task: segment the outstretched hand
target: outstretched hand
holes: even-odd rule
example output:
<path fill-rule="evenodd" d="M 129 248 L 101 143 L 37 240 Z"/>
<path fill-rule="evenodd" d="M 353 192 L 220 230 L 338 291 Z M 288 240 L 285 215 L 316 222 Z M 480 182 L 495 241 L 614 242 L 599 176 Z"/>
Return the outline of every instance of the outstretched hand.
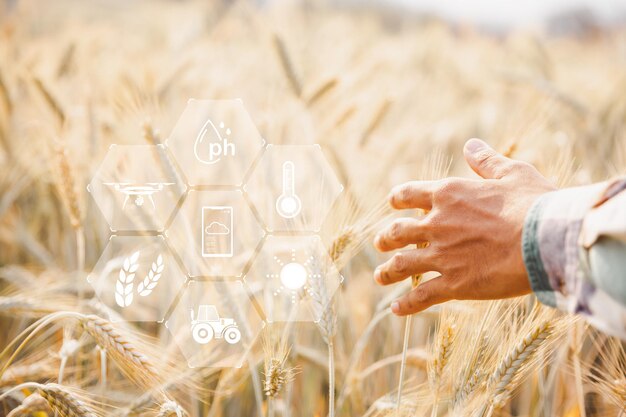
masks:
<path fill-rule="evenodd" d="M 397 253 L 374 271 L 374 278 L 381 285 L 393 284 L 414 275 L 432 271 L 440 272 L 440 276 L 423 283 L 409 293 L 392 303 L 391 308 L 395 314 L 406 315 L 421 311 L 433 305 L 454 299 L 495 299 L 512 297 L 530 293 L 530 288 L 521 249 L 524 219 L 529 208 L 540 195 L 555 189 L 532 165 L 510 159 L 496 152 L 481 140 L 471 139 L 464 146 L 464 156 L 469 165 L 482 179 L 449 178 L 436 181 L 414 181 L 395 187 L 389 197 L 391 206 L 396 209 L 423 209 L 428 212 L 424 217 L 398 219 L 379 233 L 374 242 L 377 249 L 385 252 L 404 248 L 409 245 L 426 244 L 425 248 L 406 249 Z"/>

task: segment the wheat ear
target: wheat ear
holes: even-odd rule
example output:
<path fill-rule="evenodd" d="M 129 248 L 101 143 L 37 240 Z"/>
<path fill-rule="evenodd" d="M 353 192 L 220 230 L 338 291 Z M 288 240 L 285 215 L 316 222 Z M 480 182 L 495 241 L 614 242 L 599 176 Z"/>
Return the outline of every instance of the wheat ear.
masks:
<path fill-rule="evenodd" d="M 436 390 L 441 383 L 441 379 L 444 369 L 448 362 L 451 353 L 451 349 L 455 333 L 455 325 L 447 325 L 440 332 L 439 342 L 437 346 L 436 353 L 429 369 L 429 377 L 431 386 Z"/>
<path fill-rule="evenodd" d="M 0 395 L 0 400 L 14 391 L 26 389 L 36 389 L 39 395 L 45 400 L 52 411 L 57 415 L 61 417 L 96 417 L 97 415 L 94 411 L 69 390 L 63 386 L 53 383 L 43 384 L 32 382 L 27 382 L 14 387 Z"/>
<path fill-rule="evenodd" d="M 149 386 L 159 382 L 160 380 L 157 370 L 146 356 L 137 350 L 135 346 L 127 337 L 122 334 L 108 321 L 94 315 L 84 315 L 79 313 L 63 311 L 51 314 L 40 319 L 28 327 L 8 344 L 0 354 L 0 359 L 12 351 L 11 355 L 0 370 L 0 378 L 15 358 L 32 338 L 47 325 L 56 321 L 69 318 L 77 320 L 85 331 L 94 338 L 97 344 L 111 354 L 112 359 L 119 365 L 121 370 L 133 381 L 144 386 Z M 16 344 L 24 337 L 21 343 L 15 348 Z"/>
<path fill-rule="evenodd" d="M 618 403 L 622 403 L 622 411 L 626 413 L 626 378 L 623 378 L 612 381 L 612 392 L 618 400 Z"/>
<path fill-rule="evenodd" d="M 75 229 L 81 228 L 81 211 L 78 196 L 76 189 L 75 177 L 74 172 L 68 158 L 67 151 L 64 147 L 60 146 L 56 149 L 57 163 L 59 175 L 58 189 L 63 203 L 67 210 L 70 220 L 71 226 Z"/>
<path fill-rule="evenodd" d="M 429 382 L 434 395 L 433 407 L 431 412 L 432 417 L 436 417 L 438 412 L 440 390 L 442 377 L 452 351 L 452 346 L 455 335 L 455 325 L 447 325 L 439 331 L 439 339 L 433 361 L 430 364 L 428 371 Z"/>
<path fill-rule="evenodd" d="M 183 409 L 177 402 L 172 400 L 168 400 L 161 405 L 158 413 L 155 417 L 181 417 L 185 414 Z"/>
<path fill-rule="evenodd" d="M 287 347 L 285 342 L 281 340 L 278 332 L 268 327 L 263 335 L 262 341 L 265 361 L 264 364 L 264 392 L 267 397 L 276 397 L 282 390 L 293 378 L 295 373 L 293 368 L 287 365 L 287 361 L 290 351 Z"/>
<path fill-rule="evenodd" d="M 60 180 L 57 183 L 57 187 L 61 196 L 62 201 L 69 215 L 71 225 L 75 232 L 76 240 L 77 266 L 77 270 L 82 272 L 84 270 L 85 258 L 85 238 L 82 221 L 81 209 L 76 186 L 75 176 L 65 148 L 61 146 L 56 150 Z M 82 284 L 80 281 L 77 285 L 79 289 L 79 298 L 83 299 Z"/>
<path fill-rule="evenodd" d="M 279 57 L 280 63 L 284 70 L 285 74 L 294 93 L 298 97 L 300 97 L 302 93 L 302 87 L 301 82 L 297 74 L 294 66 L 286 46 L 283 40 L 279 35 L 275 34 L 273 38 L 273 42 Z"/>
<path fill-rule="evenodd" d="M 3 104 L 5 108 L 7 113 L 11 113 L 13 109 L 13 102 L 12 104 L 10 93 L 8 89 L 7 84 L 4 79 L 2 71 L 0 71 L 0 100 Z"/>
<path fill-rule="evenodd" d="M 514 380 L 519 373 L 524 364 L 526 364 L 544 341 L 549 337 L 553 330 L 553 327 L 550 321 L 545 321 L 528 333 L 505 357 L 490 378 L 489 383 L 493 390 L 490 401 L 493 408 L 500 408 L 504 403 L 510 394 Z"/>
<path fill-rule="evenodd" d="M 318 327 L 323 338 L 327 345 L 328 351 L 329 387 L 329 397 L 328 401 L 329 417 L 335 416 L 335 363 L 334 340 L 336 332 L 336 321 L 337 319 L 333 301 L 330 296 L 324 279 L 326 275 L 324 272 L 317 256 L 314 256 L 311 265 L 314 271 L 313 277 L 310 281 L 310 293 L 314 306 L 314 310 L 318 313 L 319 319 L 317 323 Z"/>
<path fill-rule="evenodd" d="M 354 229 L 350 226 L 343 228 L 341 233 L 332 241 L 329 252 L 329 256 L 333 262 L 338 262 L 339 260 L 354 243 L 356 236 Z"/>
<path fill-rule="evenodd" d="M 39 393 L 47 402 L 51 409 L 63 417 L 95 417 L 96 415 L 90 408 L 81 401 L 76 398 L 69 392 L 65 390 L 62 386 L 54 384 L 47 384 L 39 388 Z"/>
<path fill-rule="evenodd" d="M 39 92 L 46 103 L 57 120 L 59 126 L 63 126 L 66 119 L 65 112 L 61 106 L 58 101 L 48 89 L 40 78 L 34 77 L 33 82 L 36 88 Z"/>
<path fill-rule="evenodd" d="M 109 322 L 95 315 L 89 315 L 81 317 L 80 322 L 85 331 L 94 338 L 97 344 L 106 350 L 118 364 L 125 364 L 132 370 L 127 372 L 131 378 L 137 381 L 150 381 L 155 382 L 158 372 L 149 359 L 143 354 L 136 349 L 136 347 Z"/>
<path fill-rule="evenodd" d="M 311 106 L 321 99 L 326 94 L 334 89 L 338 83 L 338 81 L 336 78 L 332 78 L 327 80 L 320 85 L 311 93 L 307 99 L 307 106 Z"/>
<path fill-rule="evenodd" d="M 25 397 L 20 405 L 9 412 L 6 417 L 16 417 L 47 416 L 54 413 L 50 408 L 47 401 L 38 393 L 34 393 L 26 397 Z"/>

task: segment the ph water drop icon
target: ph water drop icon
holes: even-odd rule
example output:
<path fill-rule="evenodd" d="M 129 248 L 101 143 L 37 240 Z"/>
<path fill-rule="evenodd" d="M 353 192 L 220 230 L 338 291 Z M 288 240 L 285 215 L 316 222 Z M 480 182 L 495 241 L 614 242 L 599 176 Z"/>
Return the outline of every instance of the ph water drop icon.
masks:
<path fill-rule="evenodd" d="M 194 154 L 197 160 L 202 163 L 208 165 L 212 165 L 220 161 L 224 156 L 235 156 L 236 152 L 235 144 L 229 141 L 228 137 L 231 133 L 231 128 L 225 128 L 224 122 L 219 123 L 219 130 L 210 119 L 207 119 L 197 136 L 194 145 Z M 220 129 L 224 131 L 224 136 L 220 133 Z"/>

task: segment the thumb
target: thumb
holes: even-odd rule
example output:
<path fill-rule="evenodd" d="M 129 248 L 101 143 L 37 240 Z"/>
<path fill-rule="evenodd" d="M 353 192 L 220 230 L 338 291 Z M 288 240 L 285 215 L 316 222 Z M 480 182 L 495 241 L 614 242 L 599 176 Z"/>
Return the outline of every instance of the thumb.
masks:
<path fill-rule="evenodd" d="M 488 179 L 500 179 L 508 175 L 515 166 L 514 161 L 498 153 L 486 143 L 482 140 L 473 138 L 466 142 L 464 148 L 464 156 L 471 169 L 483 178 Z"/>

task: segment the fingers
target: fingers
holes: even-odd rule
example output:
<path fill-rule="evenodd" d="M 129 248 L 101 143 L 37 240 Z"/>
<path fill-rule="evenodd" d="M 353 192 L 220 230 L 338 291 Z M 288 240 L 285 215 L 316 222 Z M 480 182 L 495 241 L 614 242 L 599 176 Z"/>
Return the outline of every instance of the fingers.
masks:
<path fill-rule="evenodd" d="M 429 247 L 421 249 L 417 249 L 396 253 L 393 257 L 383 264 L 376 268 L 374 274 L 374 278 L 380 285 L 388 285 L 402 280 L 410 276 L 435 270 L 434 260 L 434 256 L 432 248 Z"/>
<path fill-rule="evenodd" d="M 486 179 L 500 179 L 508 175 L 517 166 L 516 162 L 498 153 L 483 141 L 478 139 L 469 139 L 464 146 L 464 155 L 468 164 L 477 174 Z"/>
<path fill-rule="evenodd" d="M 432 208 L 432 194 L 436 188 L 435 181 L 411 181 L 393 188 L 389 198 L 391 206 L 396 209 L 400 209 L 419 208 L 429 210 Z"/>
<path fill-rule="evenodd" d="M 396 220 L 379 233 L 374 240 L 374 244 L 377 249 L 384 252 L 402 248 L 410 244 L 416 244 L 428 241 L 432 237 L 426 221 L 422 219 L 408 218 L 404 218 Z"/>
<path fill-rule="evenodd" d="M 436 304 L 439 304 L 453 299 L 449 286 L 449 281 L 445 276 L 441 276 L 423 283 L 404 296 L 392 303 L 391 309 L 394 314 L 402 316 L 416 313 L 424 310 Z"/>

